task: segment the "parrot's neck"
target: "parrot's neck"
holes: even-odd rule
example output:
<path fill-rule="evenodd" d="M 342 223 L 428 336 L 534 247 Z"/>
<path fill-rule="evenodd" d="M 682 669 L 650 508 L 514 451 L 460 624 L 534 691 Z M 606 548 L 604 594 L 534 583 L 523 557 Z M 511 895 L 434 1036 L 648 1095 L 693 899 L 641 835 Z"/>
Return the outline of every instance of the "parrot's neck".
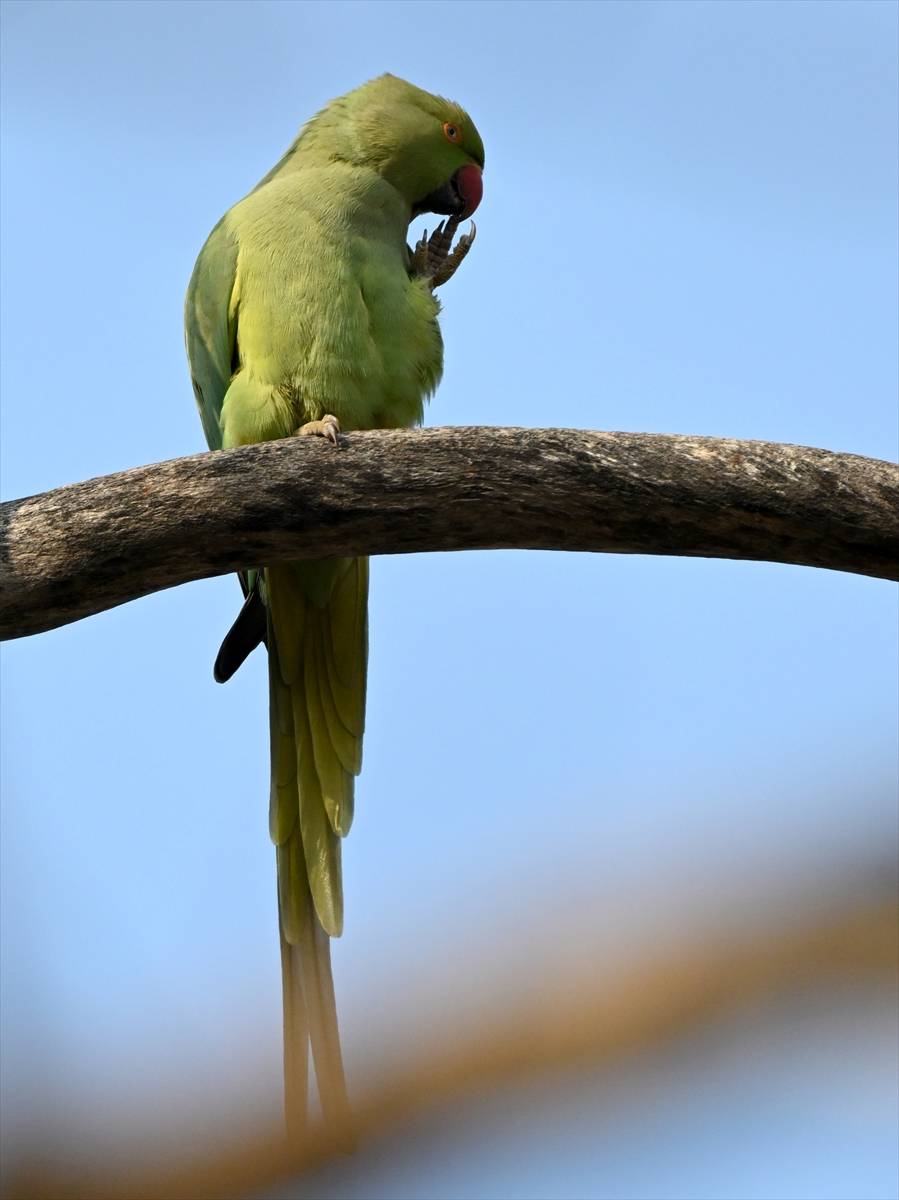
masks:
<path fill-rule="evenodd" d="M 405 246 L 408 227 L 412 218 L 411 207 L 396 188 L 372 168 L 340 160 L 322 162 L 320 155 L 304 154 L 299 145 L 255 190 L 269 184 L 275 184 L 289 194 L 298 207 L 313 213 L 324 226 L 338 226 L 352 234 L 396 243 Z"/>

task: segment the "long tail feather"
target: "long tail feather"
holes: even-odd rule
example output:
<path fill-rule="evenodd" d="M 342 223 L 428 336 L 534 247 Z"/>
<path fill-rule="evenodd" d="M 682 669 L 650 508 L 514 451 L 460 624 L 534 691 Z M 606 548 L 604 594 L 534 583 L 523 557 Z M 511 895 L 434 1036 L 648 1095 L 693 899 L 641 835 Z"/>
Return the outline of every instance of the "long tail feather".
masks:
<path fill-rule="evenodd" d="M 322 1114 L 327 1121 L 342 1121 L 349 1112 L 340 1044 L 330 954 L 330 937 L 341 934 L 343 916 L 339 839 L 347 833 L 352 819 L 354 777 L 360 768 L 364 711 L 367 641 L 367 559 L 283 565 L 266 569 L 264 590 L 267 603 L 272 756 L 270 830 L 277 849 L 285 1046 L 285 1109 L 290 1137 L 300 1137 L 308 1119 L 308 1052 L 311 1048 Z"/>
<path fill-rule="evenodd" d="M 283 1045 L 284 1111 L 288 1138 L 292 1143 L 301 1140 L 308 1121 L 308 1060 L 309 1030 L 298 955 L 294 948 L 286 941 L 282 925 L 280 932 L 283 1012 Z"/>
<path fill-rule="evenodd" d="M 315 916 L 307 887 L 304 914 L 297 913 L 296 906 L 286 922 L 282 913 L 280 932 L 284 1013 L 284 1062 L 285 1118 L 289 1138 L 293 1141 L 301 1138 L 308 1122 L 309 1050 L 311 1046 L 322 1116 L 329 1122 L 344 1122 L 350 1113 L 341 1051 L 330 955 L 330 939 Z M 299 890 L 297 881 L 291 879 L 291 889 Z M 296 943 L 287 940 L 287 932 L 297 939 Z M 297 916 L 303 920 L 298 928 Z"/>

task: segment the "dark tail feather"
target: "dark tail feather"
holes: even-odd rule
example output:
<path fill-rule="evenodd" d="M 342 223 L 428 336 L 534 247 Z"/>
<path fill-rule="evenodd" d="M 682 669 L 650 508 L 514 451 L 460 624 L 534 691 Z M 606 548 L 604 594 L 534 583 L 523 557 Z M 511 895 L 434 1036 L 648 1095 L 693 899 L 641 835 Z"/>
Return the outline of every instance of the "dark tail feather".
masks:
<path fill-rule="evenodd" d="M 259 577 L 258 575 L 235 621 L 223 640 L 214 664 L 213 672 L 215 680 L 220 683 L 227 682 L 239 668 L 256 647 L 266 641 L 267 623 L 266 609 L 259 592 Z"/>

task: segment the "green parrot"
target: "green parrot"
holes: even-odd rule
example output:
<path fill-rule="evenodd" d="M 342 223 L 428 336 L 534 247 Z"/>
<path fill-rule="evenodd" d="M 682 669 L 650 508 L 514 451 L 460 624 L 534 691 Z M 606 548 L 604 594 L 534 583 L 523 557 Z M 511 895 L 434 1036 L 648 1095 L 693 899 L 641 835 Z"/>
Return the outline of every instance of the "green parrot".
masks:
<path fill-rule="evenodd" d="M 193 386 L 207 442 L 212 450 L 301 434 L 321 435 L 337 445 L 342 431 L 415 426 L 441 376 L 443 353 L 434 288 L 448 280 L 471 247 L 475 225 L 452 246 L 460 221 L 472 216 L 482 196 L 483 145 L 476 127 L 461 107 L 386 74 L 331 102 L 305 125 L 275 168 L 214 227 L 197 260 L 186 297 L 186 342 Z M 344 1117 L 347 1105 L 330 960 L 330 938 L 341 935 L 343 920 L 340 841 L 351 829 L 355 779 L 361 767 L 366 692 L 368 559 L 333 558 L 250 569 L 240 576 L 246 600 L 215 661 L 215 678 L 224 682 L 259 643 L 268 650 L 271 745 L 270 833 L 276 848 L 284 1005 L 285 1105 L 289 1133 L 300 1133 L 307 1119 L 308 1053 L 310 1046 L 324 1119 Z M 411 219 L 425 211 L 449 217 L 411 250 L 405 241 Z"/>

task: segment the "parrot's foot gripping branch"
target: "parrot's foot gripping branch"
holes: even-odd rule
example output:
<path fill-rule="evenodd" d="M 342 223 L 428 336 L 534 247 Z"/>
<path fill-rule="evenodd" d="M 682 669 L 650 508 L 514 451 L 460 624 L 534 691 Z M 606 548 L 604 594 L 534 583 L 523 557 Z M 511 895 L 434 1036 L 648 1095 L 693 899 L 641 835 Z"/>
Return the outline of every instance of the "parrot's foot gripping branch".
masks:
<path fill-rule="evenodd" d="M 459 217 L 451 216 L 448 221 L 440 223 L 435 231 L 429 237 L 426 230 L 414 249 L 412 257 L 412 272 L 414 276 L 426 279 L 431 289 L 435 289 L 449 280 L 467 255 L 476 237 L 476 226 L 472 220 L 470 233 L 462 235 L 453 250 L 452 243 L 459 226 Z"/>
<path fill-rule="evenodd" d="M 324 414 L 321 419 L 308 422 L 299 427 L 294 433 L 298 436 L 320 436 L 325 438 L 335 446 L 339 445 L 342 434 L 338 419 L 330 414 Z"/>

